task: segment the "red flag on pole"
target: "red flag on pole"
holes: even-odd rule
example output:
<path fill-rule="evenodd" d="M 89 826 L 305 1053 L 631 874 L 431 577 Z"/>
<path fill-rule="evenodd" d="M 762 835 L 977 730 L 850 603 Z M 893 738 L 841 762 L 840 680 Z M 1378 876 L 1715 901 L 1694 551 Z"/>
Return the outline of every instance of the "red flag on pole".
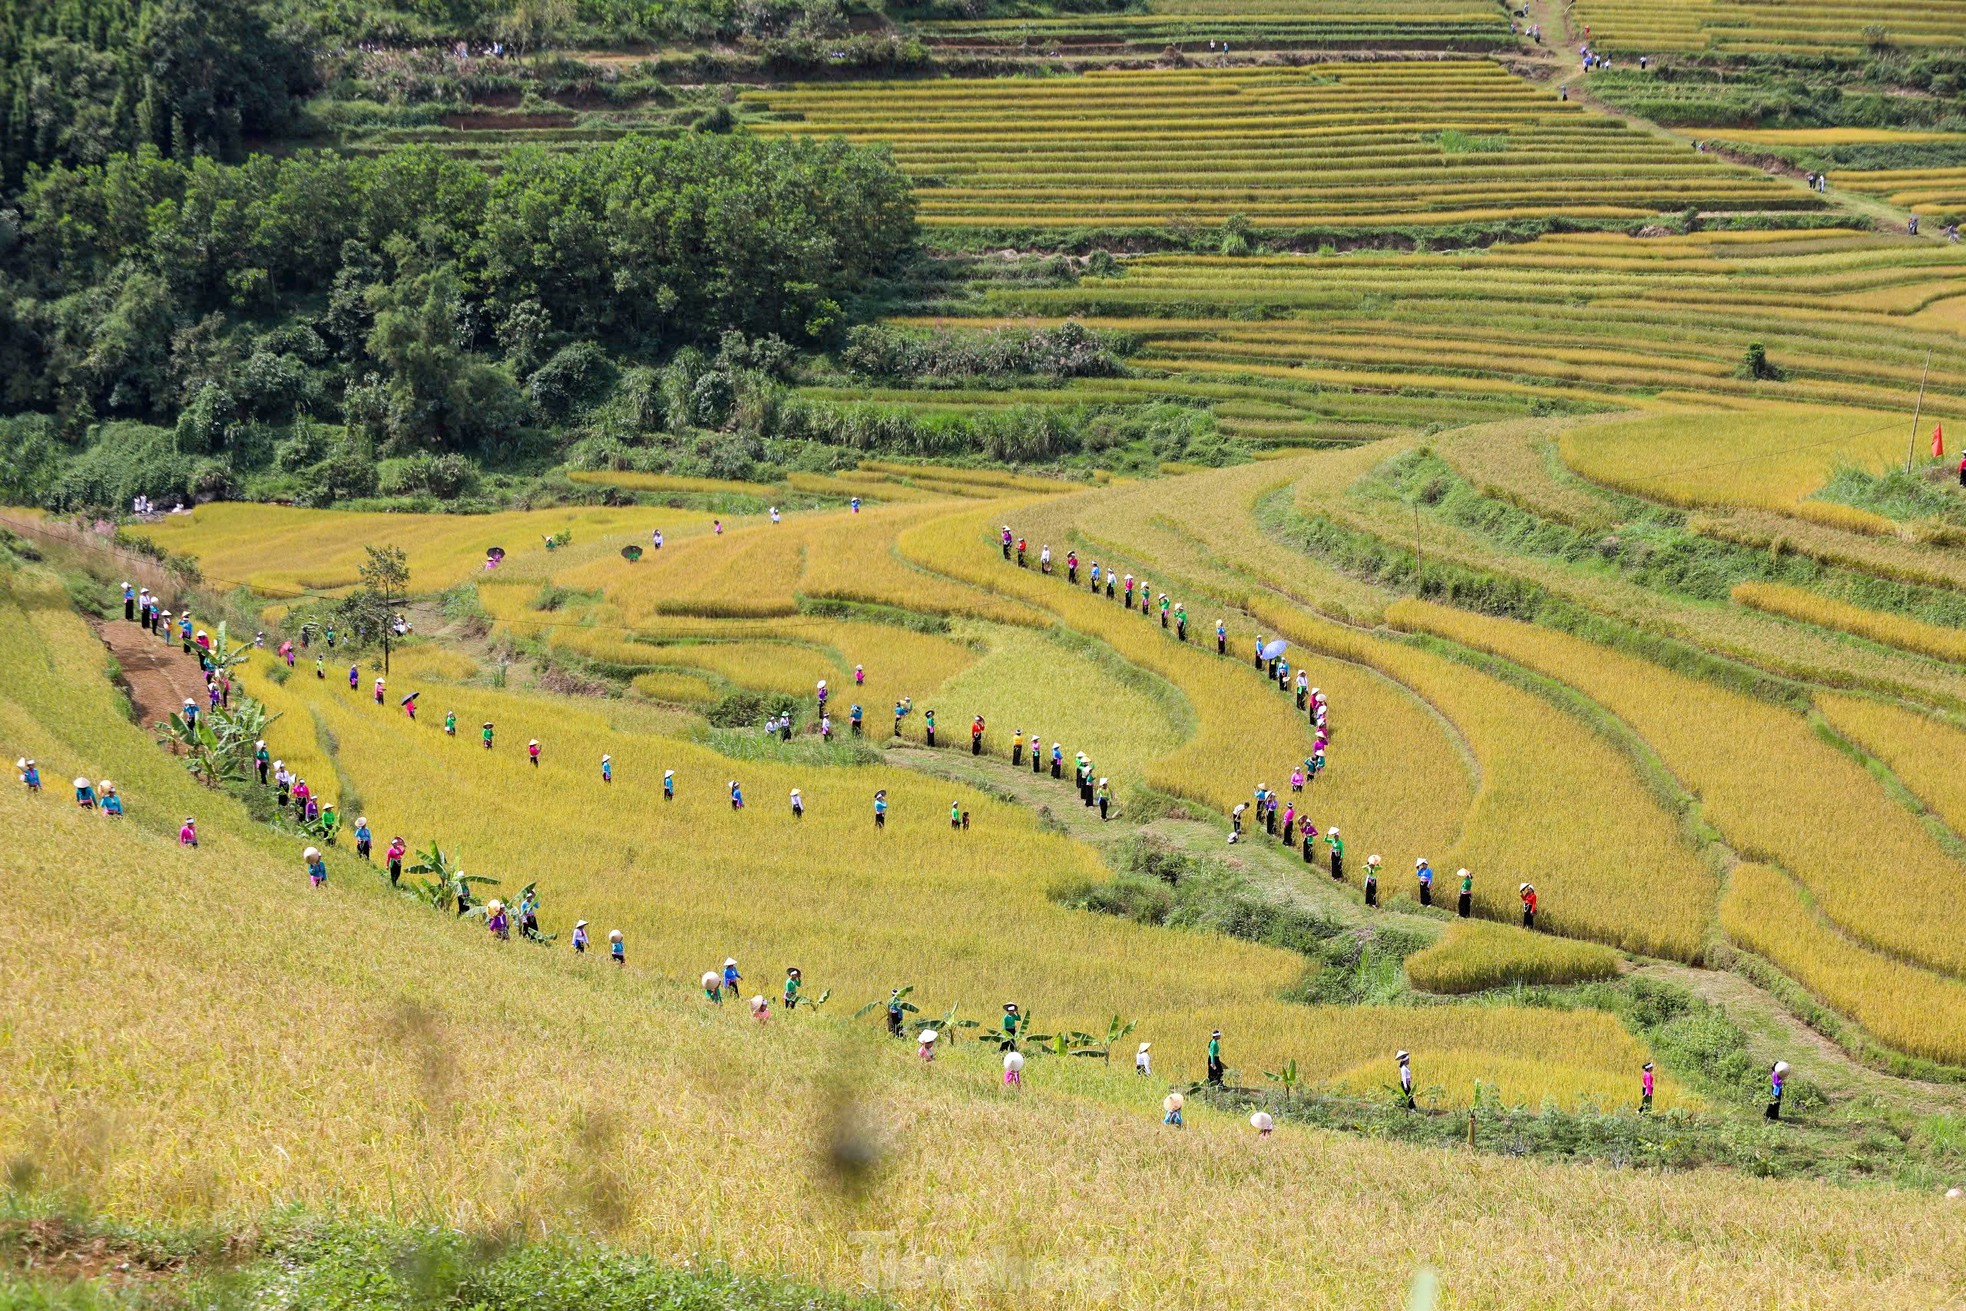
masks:
<path fill-rule="evenodd" d="M 1931 448 L 1933 458 L 1944 458 L 1944 444 L 1942 424 L 1936 424 L 1933 431 Z"/>

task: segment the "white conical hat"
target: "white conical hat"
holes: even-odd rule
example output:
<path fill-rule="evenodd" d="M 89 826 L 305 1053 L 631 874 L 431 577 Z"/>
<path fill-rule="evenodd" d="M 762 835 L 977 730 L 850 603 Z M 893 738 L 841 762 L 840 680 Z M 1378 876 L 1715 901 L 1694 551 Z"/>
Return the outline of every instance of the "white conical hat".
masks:
<path fill-rule="evenodd" d="M 721 975 L 715 971 L 707 971 L 702 976 L 701 983 L 707 989 L 719 985 L 721 981 Z"/>
<path fill-rule="evenodd" d="M 1260 1132 L 1268 1132 L 1272 1130 L 1274 1125 L 1273 1117 L 1267 1112 L 1258 1110 L 1250 1116 L 1250 1124 Z"/>
<path fill-rule="evenodd" d="M 318 860 L 321 854 L 317 848 L 310 846 L 304 850 L 303 855 L 304 859 L 310 862 Z"/>
<path fill-rule="evenodd" d="M 88 789 L 91 785 L 90 780 L 84 777 L 78 777 L 74 781 L 74 787 L 78 789 Z"/>
<path fill-rule="evenodd" d="M 937 1040 L 939 1035 L 935 1029 L 923 1029 L 919 1036 L 922 1043 L 927 1044 L 931 1044 Z"/>
<path fill-rule="evenodd" d="M 766 1008 L 767 1004 L 765 998 L 761 995 L 755 995 L 750 1000 L 749 1004 L 751 1009 L 755 1011 Z"/>
<path fill-rule="evenodd" d="M 1180 1093 L 1170 1093 L 1163 1100 L 1163 1109 L 1170 1112 L 1181 1110 L 1184 1104 L 1184 1099 Z"/>
<path fill-rule="evenodd" d="M 1020 1053 L 1013 1051 L 1005 1054 L 1004 1061 L 1004 1067 L 1007 1072 L 1015 1073 L 1020 1072 L 1024 1066 L 1025 1060 L 1024 1056 Z"/>

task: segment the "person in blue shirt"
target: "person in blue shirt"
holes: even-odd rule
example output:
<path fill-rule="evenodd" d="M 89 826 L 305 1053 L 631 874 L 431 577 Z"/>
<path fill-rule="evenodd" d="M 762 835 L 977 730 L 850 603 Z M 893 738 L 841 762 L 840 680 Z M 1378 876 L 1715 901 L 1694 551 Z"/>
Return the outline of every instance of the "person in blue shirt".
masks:
<path fill-rule="evenodd" d="M 124 807 L 113 783 L 104 779 L 100 784 L 102 814 L 112 818 L 121 818 L 124 813 Z"/>
<path fill-rule="evenodd" d="M 874 814 L 877 830 L 884 828 L 887 805 L 886 793 L 883 789 L 877 791 L 874 798 Z"/>
<path fill-rule="evenodd" d="M 199 713 L 196 702 L 188 698 L 183 702 L 183 717 L 187 725 L 195 728 L 197 723 Z"/>
<path fill-rule="evenodd" d="M 310 879 L 310 886 L 317 888 L 323 885 L 327 879 L 327 870 L 321 854 L 318 848 L 310 846 L 303 853 Z"/>
<path fill-rule="evenodd" d="M 732 811 L 742 810 L 744 804 L 740 785 L 737 780 L 731 780 L 729 784 L 729 794 Z"/>
<path fill-rule="evenodd" d="M 17 761 L 20 781 L 32 793 L 38 793 L 42 786 L 37 764 L 32 758 L 23 758 Z"/>
<path fill-rule="evenodd" d="M 861 506 L 861 499 L 857 496 L 853 496 L 850 501 L 851 512 L 855 514 L 859 513 Z"/>
<path fill-rule="evenodd" d="M 612 779 L 611 755 L 604 754 L 601 760 L 601 772 L 604 783 L 611 783 Z"/>
<path fill-rule="evenodd" d="M 135 621 L 135 591 L 126 580 L 122 585 L 122 589 L 125 617 L 125 621 Z"/>
<path fill-rule="evenodd" d="M 1215 631 L 1218 655 L 1226 655 L 1226 630 L 1225 621 L 1218 620 Z"/>
<path fill-rule="evenodd" d="M 855 703 L 850 708 L 849 720 L 852 735 L 857 737 L 862 735 L 863 710 L 861 704 Z"/>
<path fill-rule="evenodd" d="M 674 770 L 665 770 L 663 780 L 663 796 L 666 801 L 673 801 L 675 795 L 674 786 Z"/>
<path fill-rule="evenodd" d="M 722 968 L 722 986 L 730 995 L 735 996 L 737 991 L 737 986 L 741 978 L 736 961 L 732 958 L 727 957 Z"/>
<path fill-rule="evenodd" d="M 74 781 L 75 798 L 79 808 L 86 811 L 91 811 L 97 809 L 97 799 L 93 786 L 86 777 L 77 777 Z"/>
<path fill-rule="evenodd" d="M 372 835 L 366 817 L 357 817 L 354 833 L 357 853 L 362 859 L 367 860 L 371 859 L 372 841 Z"/>

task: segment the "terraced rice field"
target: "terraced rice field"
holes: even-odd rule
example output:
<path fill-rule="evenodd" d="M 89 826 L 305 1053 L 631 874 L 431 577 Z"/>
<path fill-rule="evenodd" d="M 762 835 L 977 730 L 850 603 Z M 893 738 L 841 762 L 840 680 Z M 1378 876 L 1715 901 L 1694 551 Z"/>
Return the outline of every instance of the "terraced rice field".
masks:
<path fill-rule="evenodd" d="M 1598 48 L 1636 53 L 1677 50 L 1731 53 L 1855 53 L 1870 42 L 1869 28 L 1881 28 L 1891 45 L 1957 46 L 1966 40 L 1966 7 L 1957 0 L 1913 0 L 1883 8 L 1838 0 L 1574 0 L 1572 24 L 1580 34 L 1586 24 Z"/>
<path fill-rule="evenodd" d="M 1254 442 L 1282 444 L 1370 439 L 1433 424 L 1456 426 L 1544 409 L 1632 408 L 1671 404 L 1721 408 L 1771 399 L 1898 408 L 1917 387 L 1930 350 L 1927 413 L 1947 422 L 1966 409 L 1966 367 L 1957 348 L 1959 327 L 1930 317 L 1935 306 L 1965 303 L 1966 251 L 1923 240 L 1851 231 L 1711 233 L 1640 238 L 1616 234 L 1572 234 L 1453 254 L 1353 254 L 1248 258 L 1160 256 L 1128 261 L 1121 275 L 1054 289 L 994 289 L 964 317 L 916 316 L 918 324 L 1046 324 L 1076 316 L 1089 327 L 1139 333 L 1144 347 L 1128 361 L 1137 376 L 1088 382 L 1049 392 L 961 393 L 960 404 L 1046 399 L 1051 403 L 1119 403 L 1173 393 L 1212 407 L 1226 430 Z M 1778 384 L 1740 376 L 1747 346 L 1759 341 L 1787 378 Z M 915 404 L 948 407 L 950 396 L 914 393 Z"/>
<path fill-rule="evenodd" d="M 1820 203 L 1809 193 L 1593 114 L 1484 62 L 1332 64 L 1295 70 L 1259 69 L 1110 71 L 1057 79 L 805 85 L 745 93 L 748 107 L 771 112 L 756 130 L 887 142 L 916 183 L 920 218 L 928 228 L 1027 229 L 1157 227 L 1172 223 L 1216 224 L 1240 214 L 1262 229 L 1452 223 L 1545 216 L 1636 218 L 1688 208 L 1733 213 L 1815 209 Z"/>
<path fill-rule="evenodd" d="M 1858 765 L 1814 735 L 1801 716 L 1566 635 L 1417 602 L 1400 602 L 1391 613 L 1393 621 L 1503 655 L 1565 682 L 1611 711 L 1638 733 L 1686 789 L 1703 800 L 1706 818 L 1745 862 L 1769 867 L 1772 878 L 1731 888 L 1721 913 L 1729 933 L 1799 977 L 1835 1009 L 1854 1016 L 1892 1045 L 1956 1062 L 1966 1060 L 1955 1005 L 1933 1006 L 1935 996 L 1953 997 L 1966 968 L 1956 935 L 1931 911 L 1956 899 L 1960 861 Z M 1778 916 L 1742 908 L 1793 905 Z M 1914 975 L 1924 986 L 1905 986 Z"/>
<path fill-rule="evenodd" d="M 1683 411 L 1628 422 L 1591 425 L 1566 432 L 1558 444 L 1566 463 L 1589 480 L 1648 498 L 1686 506 L 1742 506 L 1767 509 L 1856 532 L 1890 536 L 1896 526 L 1877 514 L 1836 503 L 1808 499 L 1825 484 L 1839 463 L 1874 470 L 1904 458 L 1910 415 L 1829 407 L 1771 404 L 1733 412 Z"/>
<path fill-rule="evenodd" d="M 1837 187 L 1876 196 L 1919 215 L 1956 221 L 1966 216 L 1966 167 L 1937 167 L 1926 169 L 1840 170 L 1834 173 L 1833 182 Z"/>
<path fill-rule="evenodd" d="M 938 46 L 964 48 L 1037 48 L 1070 54 L 1102 49 L 1161 49 L 1170 43 L 1195 53 L 1218 41 L 1237 50 L 1279 48 L 1344 49 L 1366 47 L 1417 49 L 1486 50 L 1513 44 L 1508 22 L 1498 7 L 1473 0 L 1357 0 L 1338 6 L 1307 0 L 1260 0 L 1252 6 L 1225 0 L 1156 0 L 1145 13 L 1073 14 L 1067 17 L 945 21 L 924 25 L 923 34 Z"/>

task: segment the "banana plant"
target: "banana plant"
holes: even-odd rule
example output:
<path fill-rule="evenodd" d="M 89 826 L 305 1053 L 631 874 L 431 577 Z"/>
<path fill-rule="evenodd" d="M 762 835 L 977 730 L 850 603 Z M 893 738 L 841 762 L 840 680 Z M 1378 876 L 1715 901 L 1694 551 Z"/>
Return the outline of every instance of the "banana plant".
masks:
<path fill-rule="evenodd" d="M 185 758 L 186 766 L 192 775 L 207 786 L 216 787 L 228 783 L 243 782 L 246 776 L 242 762 L 226 750 L 210 721 L 210 715 L 201 715 L 194 722 L 179 712 L 172 712 L 166 721 L 158 723 L 155 730 L 158 742 Z"/>
<path fill-rule="evenodd" d="M 227 623 L 221 622 L 212 637 L 212 642 L 205 659 L 215 669 L 229 669 L 245 662 L 250 656 L 252 648 L 249 644 L 234 644 L 229 638 Z"/>
<path fill-rule="evenodd" d="M 404 895 L 421 902 L 440 912 L 457 910 L 460 915 L 472 913 L 484 914 L 482 904 L 473 911 L 469 909 L 474 899 L 470 894 L 472 886 L 496 886 L 500 880 L 486 876 L 469 876 L 460 868 L 454 853 L 445 853 L 434 840 L 427 849 L 417 852 L 417 860 L 405 873 L 423 876 L 422 880 L 403 889 Z"/>
<path fill-rule="evenodd" d="M 959 1004 L 953 1004 L 940 1020 L 918 1020 L 912 1026 L 917 1031 L 927 1028 L 934 1028 L 949 1042 L 956 1041 L 958 1029 L 975 1029 L 980 1027 L 978 1020 L 959 1018 Z"/>
<path fill-rule="evenodd" d="M 1294 1058 L 1289 1058 L 1280 1071 L 1264 1071 L 1264 1077 L 1281 1085 L 1286 1103 L 1292 1100 L 1295 1088 L 1300 1080 L 1298 1065 Z"/>
<path fill-rule="evenodd" d="M 1072 1055 L 1100 1058 L 1109 1065 L 1113 1048 L 1126 1039 L 1137 1027 L 1138 1021 L 1124 1021 L 1116 1014 L 1111 1018 L 1106 1034 L 1100 1037 L 1082 1034 L 1070 1035 L 1080 1041 L 1074 1047 Z"/>
<path fill-rule="evenodd" d="M 918 1013 L 919 1008 L 906 1000 L 914 990 L 913 984 L 902 987 L 895 991 L 891 999 L 899 1002 L 901 1010 L 905 1013 Z M 890 999 L 877 999 L 860 1007 L 854 1014 L 853 1018 L 857 1020 L 886 1007 Z"/>

